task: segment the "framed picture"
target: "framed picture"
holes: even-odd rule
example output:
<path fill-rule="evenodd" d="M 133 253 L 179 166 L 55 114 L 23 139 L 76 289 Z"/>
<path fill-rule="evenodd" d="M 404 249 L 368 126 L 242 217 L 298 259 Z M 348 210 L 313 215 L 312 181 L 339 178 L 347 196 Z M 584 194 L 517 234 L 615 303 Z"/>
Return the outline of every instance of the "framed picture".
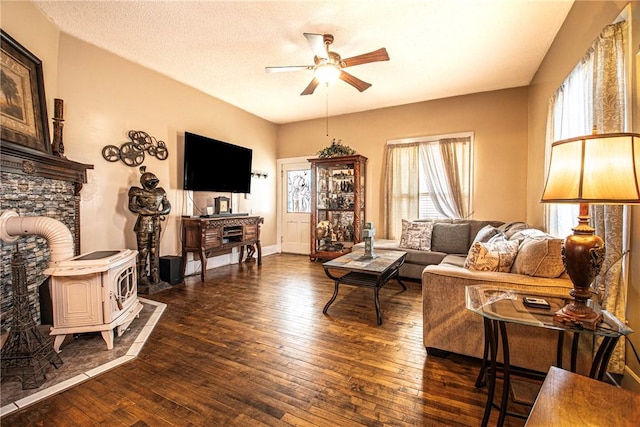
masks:
<path fill-rule="evenodd" d="M 225 214 L 229 213 L 229 203 L 230 199 L 226 197 L 222 196 L 221 196 L 214 198 L 214 203 L 215 213 L 218 214 Z"/>
<path fill-rule="evenodd" d="M 0 49 L 0 102 L 1 132 L 0 136 L 3 143 L 8 142 L 51 154 L 51 148 L 43 77 L 41 61 L 30 52 L 23 47 L 4 31 L 0 29 L 1 40 Z"/>

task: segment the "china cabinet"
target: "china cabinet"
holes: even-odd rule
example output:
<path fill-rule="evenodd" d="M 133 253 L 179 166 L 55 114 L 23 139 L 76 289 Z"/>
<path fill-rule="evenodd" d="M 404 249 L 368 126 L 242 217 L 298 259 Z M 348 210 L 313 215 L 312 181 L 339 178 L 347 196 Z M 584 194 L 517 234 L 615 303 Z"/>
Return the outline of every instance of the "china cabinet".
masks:
<path fill-rule="evenodd" d="M 310 159 L 311 167 L 312 184 L 310 255 L 311 260 L 322 260 L 335 258 L 349 252 L 354 244 L 360 242 L 365 219 L 365 179 L 367 158 L 359 155 L 341 157 Z"/>

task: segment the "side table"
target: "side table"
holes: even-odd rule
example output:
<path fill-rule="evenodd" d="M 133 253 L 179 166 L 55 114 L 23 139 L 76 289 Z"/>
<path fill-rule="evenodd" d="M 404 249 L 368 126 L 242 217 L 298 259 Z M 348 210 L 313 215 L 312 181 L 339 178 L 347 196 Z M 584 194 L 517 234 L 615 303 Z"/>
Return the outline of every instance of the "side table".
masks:
<path fill-rule="evenodd" d="M 598 425 L 603 426 L 640 426 L 640 394 L 627 390 L 555 367 L 551 367 L 546 377 L 526 423 L 524 427 L 569 426 Z"/>
<path fill-rule="evenodd" d="M 603 320 L 595 330 L 581 328 L 576 326 L 553 321 L 553 310 L 531 309 L 524 307 L 522 303 L 524 297 L 530 297 L 548 299 L 555 299 L 559 297 L 527 292 L 523 290 L 510 290 L 488 285 L 466 286 L 466 309 L 483 316 L 485 339 L 483 359 L 476 386 L 480 386 L 485 378 L 487 379 L 488 393 L 482 425 L 487 426 L 492 408 L 499 408 L 498 426 L 502 426 L 507 415 L 526 418 L 520 414 L 508 412 L 507 408 L 509 393 L 511 389 L 511 376 L 521 374 L 520 370 L 509 365 L 509 344 L 506 324 L 511 323 L 555 330 L 559 332 L 557 352 L 557 366 L 562 367 L 562 352 L 564 335 L 567 331 L 573 334 L 571 361 L 571 370 L 575 372 L 579 336 L 583 334 L 602 337 L 602 341 L 593 360 L 589 376 L 601 380 L 605 373 L 611 355 L 619 338 L 633 331 L 613 315 L 593 303 L 594 310 L 602 312 Z M 501 346 L 503 364 L 501 368 L 503 382 L 502 393 L 499 406 L 494 403 L 498 366 L 498 350 Z"/>

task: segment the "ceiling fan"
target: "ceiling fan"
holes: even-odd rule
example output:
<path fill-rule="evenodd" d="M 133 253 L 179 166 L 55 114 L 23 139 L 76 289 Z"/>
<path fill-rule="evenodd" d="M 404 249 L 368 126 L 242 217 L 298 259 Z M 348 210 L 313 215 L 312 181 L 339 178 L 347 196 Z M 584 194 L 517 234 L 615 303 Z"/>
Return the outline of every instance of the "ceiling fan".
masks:
<path fill-rule="evenodd" d="M 314 61 L 314 65 L 269 67 L 265 67 L 267 73 L 307 70 L 313 70 L 315 74 L 314 78 L 300 95 L 309 95 L 313 93 L 317 86 L 321 83 L 326 83 L 334 80 L 338 78 L 351 85 L 361 92 L 369 88 L 371 84 L 363 81 L 345 71 L 344 68 L 374 62 L 390 60 L 385 47 L 371 52 L 344 59 L 337 53 L 329 50 L 329 46 L 333 43 L 334 39 L 333 35 L 329 34 L 323 34 L 303 33 L 309 44 L 315 54 Z"/>

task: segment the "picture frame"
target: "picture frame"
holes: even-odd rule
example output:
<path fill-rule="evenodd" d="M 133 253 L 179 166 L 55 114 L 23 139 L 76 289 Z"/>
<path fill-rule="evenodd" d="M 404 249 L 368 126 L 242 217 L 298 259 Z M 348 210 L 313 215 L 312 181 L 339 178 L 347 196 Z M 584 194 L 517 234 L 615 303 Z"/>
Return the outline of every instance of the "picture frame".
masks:
<path fill-rule="evenodd" d="M 223 196 L 219 196 L 219 197 L 214 198 L 214 205 L 215 213 L 218 214 L 228 214 L 229 212 L 229 205 L 230 199 L 227 197 Z"/>
<path fill-rule="evenodd" d="M 3 144 L 8 143 L 51 154 L 52 150 L 50 141 L 47 110 L 41 61 L 0 28 L 0 105 L 1 127 L 0 138 Z"/>

